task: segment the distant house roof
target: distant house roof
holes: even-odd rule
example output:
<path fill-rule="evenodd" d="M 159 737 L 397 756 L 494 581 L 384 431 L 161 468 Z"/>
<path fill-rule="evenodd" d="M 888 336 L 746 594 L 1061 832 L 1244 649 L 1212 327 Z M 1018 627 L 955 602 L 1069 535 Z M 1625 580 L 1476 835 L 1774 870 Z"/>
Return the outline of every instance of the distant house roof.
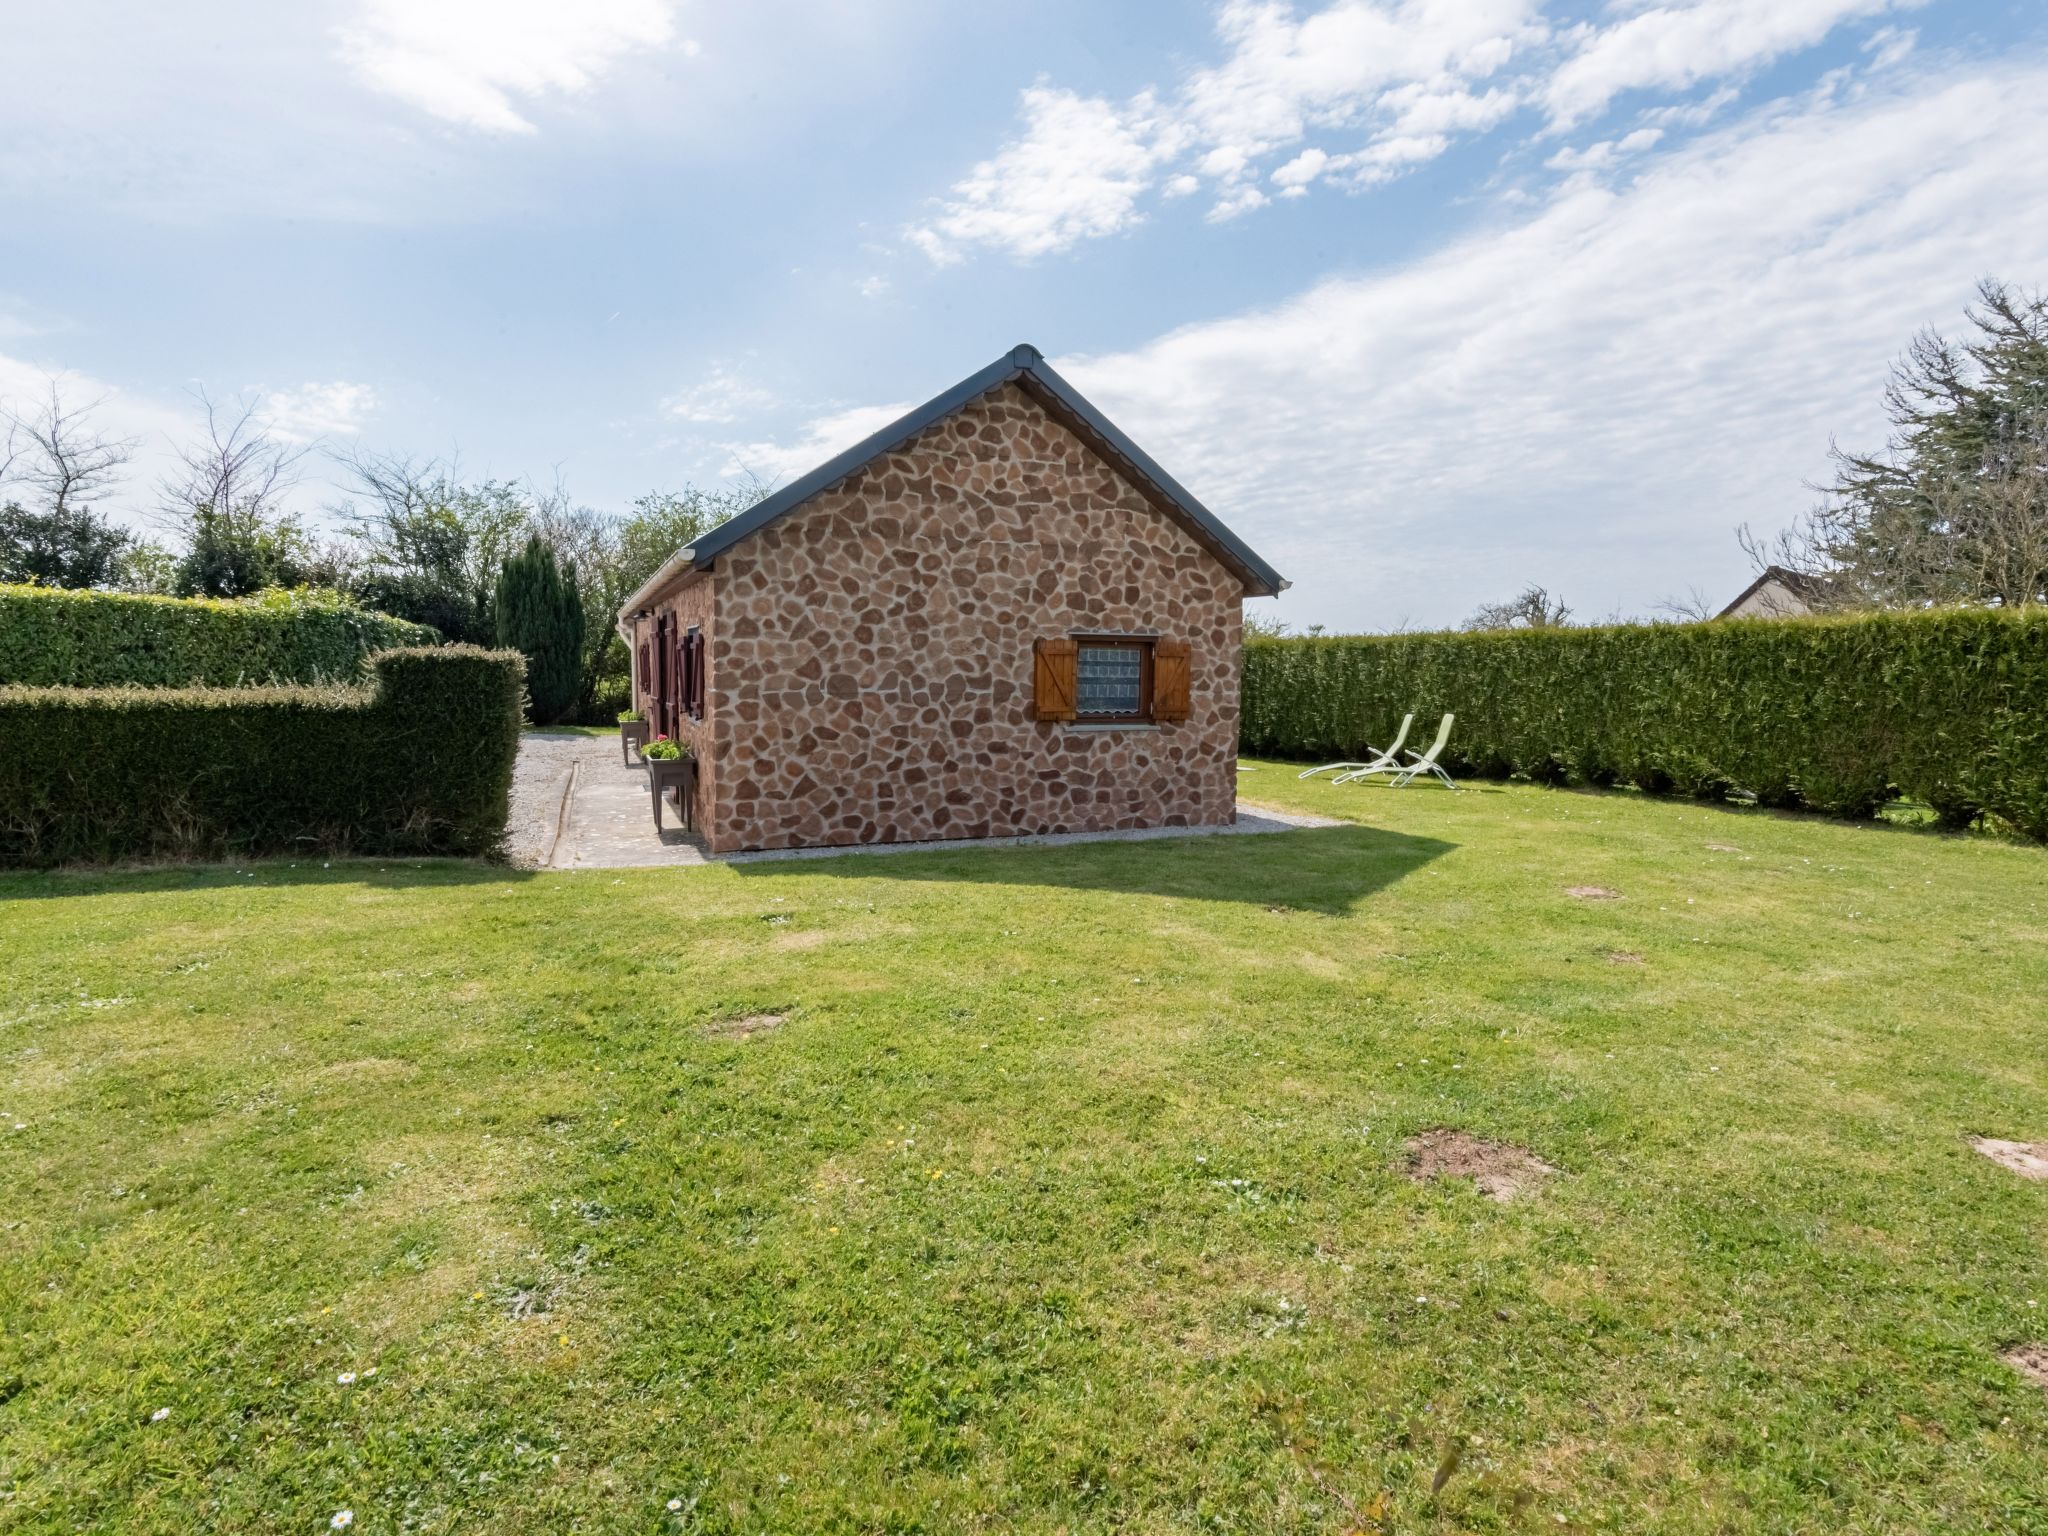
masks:
<path fill-rule="evenodd" d="M 1719 618 L 1733 615 L 1769 584 L 1777 584 L 1809 610 L 1819 610 L 1833 600 L 1836 584 L 1825 577 L 1804 574 L 1771 564 L 1715 617 Z"/>
<path fill-rule="evenodd" d="M 704 570 L 729 548 L 1001 385 L 1014 382 L 1127 476 L 1152 502 L 1180 522 L 1241 579 L 1249 596 L 1274 596 L 1290 584 L 1045 362 L 1041 352 L 1023 344 L 904 416 L 695 540 L 635 593 L 620 610 L 622 620 L 685 566 Z"/>

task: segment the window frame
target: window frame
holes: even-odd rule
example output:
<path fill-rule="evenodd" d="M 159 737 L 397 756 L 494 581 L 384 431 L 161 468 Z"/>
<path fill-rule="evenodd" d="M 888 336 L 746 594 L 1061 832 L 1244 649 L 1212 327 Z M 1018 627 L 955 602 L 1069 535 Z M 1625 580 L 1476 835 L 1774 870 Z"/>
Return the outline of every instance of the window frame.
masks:
<path fill-rule="evenodd" d="M 1155 724 L 1153 650 L 1158 637 L 1154 635 L 1076 633 L 1071 636 L 1076 645 L 1074 683 L 1074 715 L 1072 724 L 1079 726 L 1149 725 Z M 1139 653 L 1138 708 L 1135 713 L 1111 713 L 1087 711 L 1081 708 L 1082 653 L 1091 649 L 1133 650 Z"/>

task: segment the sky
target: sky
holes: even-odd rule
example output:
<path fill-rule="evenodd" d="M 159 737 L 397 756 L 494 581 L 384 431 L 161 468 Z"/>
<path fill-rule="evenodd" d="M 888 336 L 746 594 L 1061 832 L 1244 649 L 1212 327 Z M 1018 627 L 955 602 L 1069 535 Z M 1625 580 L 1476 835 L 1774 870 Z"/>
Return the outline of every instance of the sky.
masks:
<path fill-rule="evenodd" d="M 673 0 L 205 0 L 0 4 L 0 398 L 26 404 L 52 379 L 143 450 L 102 511 L 145 528 L 173 446 L 192 434 L 198 393 L 256 402 L 276 433 L 312 448 L 298 502 L 316 523 L 342 498 L 329 455 L 354 447 L 456 458 L 465 474 L 563 483 L 581 502 L 618 510 L 643 491 L 790 479 L 1021 342 L 1031 343 L 1294 584 L 1263 615 L 1340 632 L 1456 624 L 1478 604 L 1540 581 L 1587 618 L 1642 615 L 1695 589 L 1719 606 L 1750 579 L 1735 527 L 1775 533 L 1811 504 L 1831 446 L 1880 444 L 1884 372 L 1920 327 L 1957 328 L 1980 277 L 2048 288 L 2048 7 L 2037 0 L 1359 0 L 1026 6 Z"/>

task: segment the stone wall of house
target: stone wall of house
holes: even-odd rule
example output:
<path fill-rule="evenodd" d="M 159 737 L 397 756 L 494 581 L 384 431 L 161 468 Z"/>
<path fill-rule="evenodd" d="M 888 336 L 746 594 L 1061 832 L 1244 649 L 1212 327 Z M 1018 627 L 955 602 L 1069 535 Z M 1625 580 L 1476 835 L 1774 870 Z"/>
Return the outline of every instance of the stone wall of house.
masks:
<path fill-rule="evenodd" d="M 705 638 L 706 680 L 702 718 L 694 722 L 683 715 L 676 738 L 698 757 L 697 798 L 693 814 L 695 827 L 708 828 L 715 800 L 713 785 L 717 761 L 713 746 L 716 715 L 716 687 L 719 669 L 715 630 L 715 577 L 709 573 L 689 572 L 655 597 L 648 616 L 635 626 L 634 649 L 634 704 L 650 722 L 659 720 L 659 704 L 652 691 L 654 679 L 640 677 L 638 656 L 641 641 L 652 642 L 660 615 L 671 614 L 679 632 L 697 624 Z"/>
<path fill-rule="evenodd" d="M 1014 384 L 1007 384 L 725 553 L 717 562 L 717 661 L 711 680 L 714 851 L 1230 822 L 1234 818 L 1242 586 L 1230 571 Z M 1099 632 L 1147 633 L 1188 642 L 1191 650 L 1191 717 L 1149 728 L 1079 726 L 1033 719 L 1033 643 L 1038 637 Z"/>

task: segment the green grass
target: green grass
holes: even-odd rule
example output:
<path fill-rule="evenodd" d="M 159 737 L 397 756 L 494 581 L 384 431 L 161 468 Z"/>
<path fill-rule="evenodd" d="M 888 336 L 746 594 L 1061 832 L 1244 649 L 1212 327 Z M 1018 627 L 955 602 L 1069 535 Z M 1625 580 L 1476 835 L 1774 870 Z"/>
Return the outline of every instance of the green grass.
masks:
<path fill-rule="evenodd" d="M 1967 1133 L 2048 1140 L 2048 853 L 1989 840 L 1527 787 L 1404 791 L 1307 785 L 1268 763 L 1244 778 L 1250 796 L 1354 818 L 1355 825 L 1274 836 L 584 875 L 376 863 L 7 877 L 0 897 L 0 1531 L 313 1531 L 347 1507 L 358 1531 L 1394 1531 L 2048 1531 L 2048 1396 L 1999 1361 L 2002 1349 L 2048 1335 L 2048 1193 L 1974 1154 Z M 1516 1205 L 1404 1177 L 1404 1138 L 1439 1125 L 1530 1145 L 1562 1173 Z M 787 1022 L 740 1040 L 715 1026 L 765 1012 Z"/>

